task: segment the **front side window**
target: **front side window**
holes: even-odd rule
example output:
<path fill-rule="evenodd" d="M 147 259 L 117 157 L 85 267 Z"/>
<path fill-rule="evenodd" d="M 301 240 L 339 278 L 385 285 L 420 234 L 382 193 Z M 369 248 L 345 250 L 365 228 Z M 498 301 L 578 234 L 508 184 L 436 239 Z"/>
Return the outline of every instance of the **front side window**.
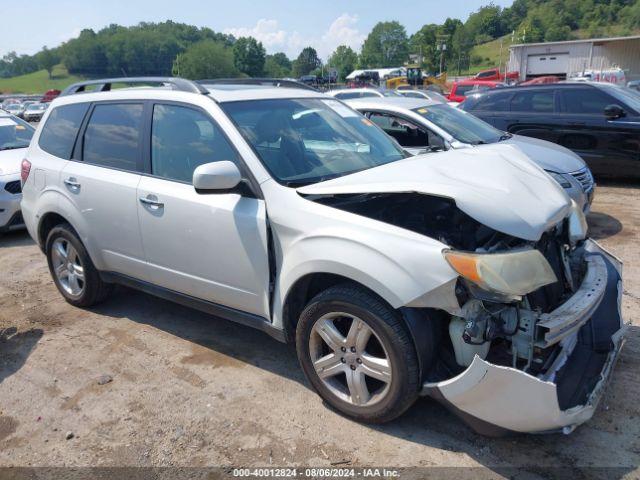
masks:
<path fill-rule="evenodd" d="M 343 100 L 350 99 L 359 98 L 361 97 L 360 92 L 346 92 L 342 93 L 336 93 L 335 97 L 341 99 L 345 99 Z"/>
<path fill-rule="evenodd" d="M 533 91 L 519 92 L 514 95 L 511 101 L 511 111 L 541 113 L 554 113 L 554 93 L 551 89 L 547 91 Z"/>
<path fill-rule="evenodd" d="M 24 148 L 28 147 L 34 132 L 34 128 L 27 123 L 15 117 L 0 117 L 0 151 L 5 150 Z"/>
<path fill-rule="evenodd" d="M 487 144 L 497 142 L 506 137 L 504 132 L 496 129 L 492 126 L 471 114 L 449 106 L 444 104 L 438 104 L 427 107 L 423 107 L 412 110 L 449 134 L 458 141 L 470 144 Z"/>
<path fill-rule="evenodd" d="M 70 160 L 76 138 L 85 115 L 89 107 L 87 102 L 56 107 L 50 114 L 44 126 L 39 139 L 39 145 L 41 149 L 50 154 L 62 159 Z"/>
<path fill-rule="evenodd" d="M 203 164 L 217 161 L 228 160 L 238 163 L 237 154 L 218 126 L 203 113 L 188 107 L 173 105 L 155 105 L 153 110 L 151 165 L 153 174 L 168 179 L 191 183 L 195 168 Z"/>
<path fill-rule="evenodd" d="M 223 103 L 222 107 L 236 124 L 244 137 L 253 148 L 267 169 L 275 179 L 289 186 L 299 186 L 338 177 L 398 160 L 406 156 L 402 149 L 370 121 L 336 99 L 277 99 L 233 102 Z"/>
<path fill-rule="evenodd" d="M 509 110 L 509 100 L 511 93 L 502 92 L 504 93 L 496 93 L 485 95 L 478 100 L 470 109 L 476 111 L 493 111 L 500 112 Z"/>
<path fill-rule="evenodd" d="M 405 119 L 391 115 L 373 112 L 369 116 L 370 120 L 380 127 L 389 135 L 396 139 L 401 146 L 406 147 L 425 147 L 429 146 L 429 133 L 412 122 Z"/>
<path fill-rule="evenodd" d="M 89 163 L 111 168 L 133 171 L 139 170 L 141 129 L 143 109 L 143 104 L 97 104 L 93 110 L 84 135 L 83 160 Z"/>

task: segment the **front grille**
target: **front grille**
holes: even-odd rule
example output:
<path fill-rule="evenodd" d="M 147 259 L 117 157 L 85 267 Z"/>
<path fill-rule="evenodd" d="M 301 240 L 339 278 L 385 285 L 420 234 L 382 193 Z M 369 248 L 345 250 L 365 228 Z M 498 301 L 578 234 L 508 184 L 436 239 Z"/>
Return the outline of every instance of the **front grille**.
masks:
<path fill-rule="evenodd" d="M 13 181 L 6 183 L 4 189 L 10 193 L 13 194 L 17 194 L 21 193 L 21 182 L 22 181 L 18 180 L 17 181 Z"/>
<path fill-rule="evenodd" d="M 584 192 L 589 192 L 593 188 L 594 180 L 592 175 L 588 167 L 582 169 L 571 173 L 571 174 L 581 185 Z"/>
<path fill-rule="evenodd" d="M 24 224 L 24 220 L 21 212 L 17 212 L 6 226 L 11 227 Z"/>

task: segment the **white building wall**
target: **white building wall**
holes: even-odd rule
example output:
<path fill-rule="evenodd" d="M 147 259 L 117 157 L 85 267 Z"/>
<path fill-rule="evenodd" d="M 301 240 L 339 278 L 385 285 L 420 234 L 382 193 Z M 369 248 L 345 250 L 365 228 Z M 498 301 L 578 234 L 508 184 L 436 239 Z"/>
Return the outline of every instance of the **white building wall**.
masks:
<path fill-rule="evenodd" d="M 635 38 L 612 41 L 594 41 L 588 40 L 583 42 L 551 43 L 514 46 L 510 48 L 508 71 L 519 71 L 521 80 L 526 78 L 528 55 L 569 53 L 568 68 L 566 74 L 592 69 L 596 70 L 605 69 L 617 66 L 625 70 L 628 79 L 640 78 L 640 39 Z"/>

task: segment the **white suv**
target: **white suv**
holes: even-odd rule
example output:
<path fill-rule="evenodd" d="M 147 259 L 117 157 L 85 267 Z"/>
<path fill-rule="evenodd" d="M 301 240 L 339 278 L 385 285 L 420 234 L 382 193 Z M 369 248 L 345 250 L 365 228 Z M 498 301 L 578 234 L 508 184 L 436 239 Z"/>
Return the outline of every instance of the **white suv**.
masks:
<path fill-rule="evenodd" d="M 279 340 L 295 342 L 300 363 L 310 383 L 331 406 L 355 419 L 378 423 L 398 417 L 420 394 L 437 398 L 481 432 L 570 430 L 591 417 L 622 344 L 624 328 L 620 314 L 621 263 L 585 237 L 585 217 L 555 181 L 509 144 L 410 157 L 375 124 L 338 100 L 310 90 L 227 84 L 205 85 L 177 78 L 97 80 L 72 86 L 51 105 L 35 135 L 23 165 L 23 212 L 28 230 L 46 254 L 54 282 L 68 303 L 85 308 L 105 299 L 117 282 L 263 330 Z M 161 88 L 110 89 L 115 83 L 162 84 Z M 82 92 L 93 82 L 94 92 Z"/>

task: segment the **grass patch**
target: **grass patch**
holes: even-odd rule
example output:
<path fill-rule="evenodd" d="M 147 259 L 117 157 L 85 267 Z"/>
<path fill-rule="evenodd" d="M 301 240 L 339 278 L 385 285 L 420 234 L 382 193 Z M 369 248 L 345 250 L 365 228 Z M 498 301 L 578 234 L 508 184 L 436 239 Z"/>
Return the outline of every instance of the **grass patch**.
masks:
<path fill-rule="evenodd" d="M 53 70 L 53 78 L 49 79 L 48 73 L 44 70 L 37 71 L 32 73 L 20 76 L 8 78 L 0 78 L 0 93 L 23 93 L 28 94 L 43 93 L 50 89 L 63 89 L 73 83 L 83 80 L 83 77 L 70 75 L 63 65 L 57 65 Z"/>

